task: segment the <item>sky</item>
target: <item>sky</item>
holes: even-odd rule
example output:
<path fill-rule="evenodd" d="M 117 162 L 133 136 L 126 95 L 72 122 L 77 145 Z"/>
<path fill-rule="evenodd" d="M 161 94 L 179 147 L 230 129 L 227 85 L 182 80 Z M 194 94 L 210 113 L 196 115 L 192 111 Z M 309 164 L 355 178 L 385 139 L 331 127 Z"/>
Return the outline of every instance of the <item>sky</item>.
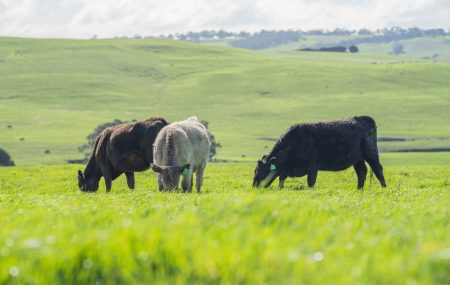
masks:
<path fill-rule="evenodd" d="M 437 28 L 450 29 L 450 0 L 281 0 L 169 0 L 160 1 L 150 0 L 0 0 L 0 36 L 60 38 L 91 38 L 94 34 L 101 38 L 108 38 L 118 36 L 132 36 L 136 34 L 143 36 L 154 36 L 205 30 L 256 31 L 263 29 L 299 29 L 303 30 L 316 29 L 330 29 L 338 28 L 357 29 L 364 28 L 373 29 L 396 26 L 404 27 Z"/>

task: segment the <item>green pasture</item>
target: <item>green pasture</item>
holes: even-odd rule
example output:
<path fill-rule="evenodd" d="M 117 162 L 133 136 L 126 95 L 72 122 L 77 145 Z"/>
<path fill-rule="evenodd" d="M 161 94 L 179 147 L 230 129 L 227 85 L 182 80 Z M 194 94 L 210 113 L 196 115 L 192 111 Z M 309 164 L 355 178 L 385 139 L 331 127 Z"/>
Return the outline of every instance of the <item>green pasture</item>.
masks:
<path fill-rule="evenodd" d="M 103 183 L 98 193 L 81 193 L 76 186 L 76 171 L 82 165 L 15 167 L 0 170 L 0 284 L 448 284 L 450 280 L 450 236 L 449 232 L 450 182 L 448 166 L 385 166 L 387 188 L 382 190 L 377 181 L 368 179 L 364 191 L 356 191 L 356 176 L 352 170 L 334 173 L 320 172 L 315 189 L 307 188 L 305 178 L 287 179 L 285 190 L 251 188 L 253 164 L 247 163 L 210 164 L 207 168 L 202 194 L 162 193 L 157 192 L 155 175 L 148 171 L 137 175 L 137 189 L 132 193 L 125 187 L 125 177 L 120 177 L 115 181 L 111 193 L 105 193 Z"/>
<path fill-rule="evenodd" d="M 286 48 L 255 52 L 213 44 L 196 44 L 167 40 L 51 40 L 0 38 L 0 148 L 5 149 L 19 167 L 0 168 L 0 284 L 450 284 L 450 152 L 395 152 L 409 149 L 436 150 L 450 148 L 450 62 L 422 59 L 420 42 L 405 43 L 406 55 L 396 56 L 384 54 L 376 47 L 362 46 L 359 54 L 311 53 L 290 51 Z M 161 193 L 157 191 L 155 175 L 150 171 L 136 174 L 136 190 L 127 190 L 124 176 L 115 180 L 110 193 L 105 193 L 103 180 L 98 193 L 83 193 L 78 190 L 75 173 L 84 165 L 63 165 L 69 160 L 84 157 L 76 148 L 86 142 L 86 137 L 97 125 L 114 119 L 129 120 L 161 115 L 171 121 L 181 120 L 192 115 L 209 121 L 209 128 L 223 148 L 218 149 L 218 159 L 237 162 L 208 164 L 202 193 Z M 293 123 L 349 117 L 356 115 L 370 115 L 378 122 L 378 136 L 388 141 L 379 142 L 388 187 L 382 190 L 377 180 L 369 174 L 364 191 L 356 191 L 357 179 L 352 169 L 340 172 L 319 172 L 315 189 L 308 189 L 305 178 L 287 179 L 284 190 L 277 189 L 277 181 L 268 189 L 251 189 L 254 160 L 269 151 L 279 136 Z M 442 49 L 447 43 L 443 40 L 436 45 Z M 310 38 L 311 43 L 322 39 Z"/>
<path fill-rule="evenodd" d="M 401 40 L 395 42 L 404 46 L 404 52 L 399 58 L 406 57 L 431 61 L 450 62 L 450 36 L 438 36 L 436 37 L 420 37 L 411 39 Z M 303 48 L 316 48 L 319 46 L 328 46 L 339 45 L 340 42 L 349 40 L 355 38 L 362 37 L 357 35 L 345 36 L 339 36 L 323 35 L 321 36 L 305 36 L 298 41 L 278 46 L 264 50 L 264 51 L 275 52 L 283 52 L 292 51 Z M 394 42 L 391 42 L 387 43 L 366 43 L 356 44 L 360 53 L 376 55 L 374 54 L 392 54 Z"/>
<path fill-rule="evenodd" d="M 424 59 L 429 60 L 441 61 L 450 62 L 450 36 L 444 36 L 431 38 L 431 37 L 418 38 L 398 41 L 400 44 L 404 46 L 404 54 L 406 55 Z M 391 53 L 392 49 L 393 43 L 384 43 L 380 44 L 363 44 L 359 46 L 361 51 L 367 53 Z"/>
<path fill-rule="evenodd" d="M 255 52 L 225 47 L 218 47 L 167 40 L 49 40 L 0 38 L 0 147 L 9 152 L 17 165 L 50 164 L 61 164 L 70 159 L 83 158 L 76 148 L 86 142 L 85 136 L 99 124 L 118 118 L 122 120 L 143 119 L 150 116 L 162 116 L 172 121 L 195 115 L 210 122 L 210 129 L 222 145 L 217 158 L 231 160 L 253 160 L 269 150 L 276 139 L 293 123 L 348 117 L 361 114 L 373 116 L 377 121 L 379 135 L 411 138 L 415 141 L 380 143 L 380 149 L 386 151 L 408 148 L 441 148 L 450 146 L 450 64 L 379 54 L 349 54 L 289 52 Z"/>

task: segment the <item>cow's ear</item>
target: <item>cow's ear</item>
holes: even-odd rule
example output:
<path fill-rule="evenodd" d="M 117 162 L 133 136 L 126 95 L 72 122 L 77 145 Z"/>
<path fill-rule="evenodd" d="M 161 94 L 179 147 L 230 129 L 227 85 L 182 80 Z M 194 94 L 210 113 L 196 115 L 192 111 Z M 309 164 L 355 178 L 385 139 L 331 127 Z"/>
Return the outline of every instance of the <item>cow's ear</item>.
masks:
<path fill-rule="evenodd" d="M 190 170 L 191 165 L 189 163 L 181 167 L 180 168 L 180 173 L 182 173 L 184 175 L 188 175 Z"/>
<path fill-rule="evenodd" d="M 272 157 L 269 161 L 269 163 L 274 165 L 278 166 L 278 159 L 276 157 Z"/>
<path fill-rule="evenodd" d="M 83 172 L 80 170 L 78 170 L 78 177 L 80 178 L 84 178 Z"/>
<path fill-rule="evenodd" d="M 164 170 L 162 168 L 157 165 L 156 165 L 152 163 L 150 166 L 151 169 L 156 173 L 160 173 Z"/>

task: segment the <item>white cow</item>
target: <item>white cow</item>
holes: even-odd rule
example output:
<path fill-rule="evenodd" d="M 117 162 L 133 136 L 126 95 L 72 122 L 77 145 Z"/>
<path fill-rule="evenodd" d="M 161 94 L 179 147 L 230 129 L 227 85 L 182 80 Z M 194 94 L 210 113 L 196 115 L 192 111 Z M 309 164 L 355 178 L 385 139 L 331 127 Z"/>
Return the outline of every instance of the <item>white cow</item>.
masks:
<path fill-rule="evenodd" d="M 210 142 L 207 130 L 203 124 L 194 116 L 182 121 L 173 123 L 164 127 L 158 134 L 155 140 L 153 148 L 154 162 L 151 166 L 152 170 L 157 174 L 159 190 L 173 190 L 177 188 L 179 184 L 181 175 L 181 185 L 183 192 L 187 191 L 191 192 L 193 184 L 193 172 L 196 172 L 196 186 L 197 192 L 200 192 L 203 180 L 203 175 L 209 156 Z"/>

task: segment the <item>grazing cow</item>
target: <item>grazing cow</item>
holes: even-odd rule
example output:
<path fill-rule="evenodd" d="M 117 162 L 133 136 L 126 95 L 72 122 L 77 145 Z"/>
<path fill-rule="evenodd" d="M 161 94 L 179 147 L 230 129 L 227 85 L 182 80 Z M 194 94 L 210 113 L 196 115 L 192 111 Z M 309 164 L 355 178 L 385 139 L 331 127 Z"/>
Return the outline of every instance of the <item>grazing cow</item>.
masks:
<path fill-rule="evenodd" d="M 375 122 L 370 116 L 357 116 L 349 119 L 293 125 L 279 140 L 268 155 L 263 156 L 258 162 L 255 170 L 253 186 L 259 186 L 268 187 L 279 176 L 279 188 L 283 188 L 285 179 L 289 177 L 300 177 L 307 175 L 308 186 L 313 188 L 319 170 L 338 171 L 346 169 L 353 165 L 358 178 L 358 189 L 362 189 L 366 178 L 367 170 L 365 163 L 366 160 L 378 179 L 382 187 L 386 187 L 383 170 L 379 160 L 377 144 L 377 130 Z"/>
<path fill-rule="evenodd" d="M 210 145 L 210 141 L 207 130 L 203 124 L 194 116 L 182 121 L 173 123 L 163 128 L 158 135 L 154 144 L 154 163 L 151 167 L 157 175 L 159 190 L 173 190 L 177 188 L 180 182 L 180 176 L 182 176 L 181 181 L 181 185 L 183 192 L 187 191 L 191 192 L 193 185 L 193 172 L 196 172 L 196 186 L 197 192 L 200 192 L 203 180 L 203 176 L 206 165 L 208 161 Z"/>
<path fill-rule="evenodd" d="M 125 172 L 128 186 L 133 191 L 135 182 L 133 173 L 148 170 L 153 160 L 153 151 L 152 146 L 157 135 L 162 128 L 169 124 L 164 118 L 150 118 L 146 120 L 123 124 L 107 128 L 98 136 L 92 153 L 84 171 L 78 170 L 78 184 L 81 191 L 88 192 L 94 192 L 98 190 L 99 185 L 99 181 L 103 175 L 106 186 L 106 191 L 110 192 L 112 181 Z"/>

